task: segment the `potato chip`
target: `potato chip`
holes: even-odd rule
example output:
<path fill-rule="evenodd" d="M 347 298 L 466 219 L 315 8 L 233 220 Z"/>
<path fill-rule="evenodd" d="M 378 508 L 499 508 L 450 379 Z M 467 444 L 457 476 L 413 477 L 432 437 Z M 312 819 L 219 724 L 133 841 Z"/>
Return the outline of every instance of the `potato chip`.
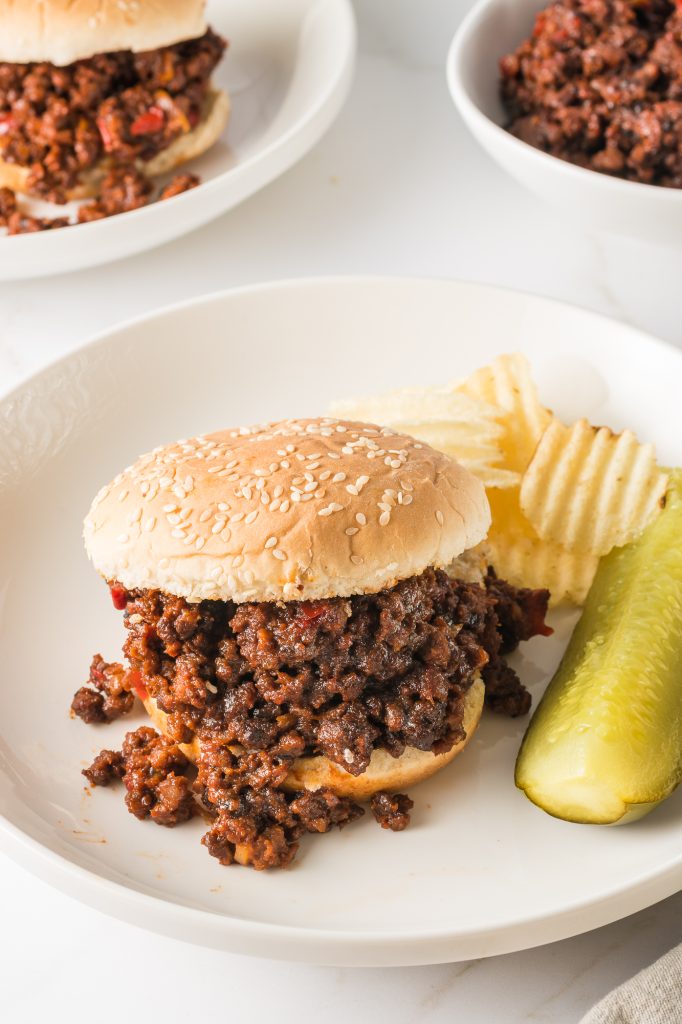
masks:
<path fill-rule="evenodd" d="M 488 491 L 492 514 L 492 525 L 487 541 L 490 548 L 491 563 L 499 576 L 519 587 L 546 588 L 550 590 L 550 602 L 552 606 L 568 601 L 580 605 L 584 602 L 594 578 L 599 562 L 599 557 L 588 553 L 572 552 L 553 542 L 540 539 L 522 513 L 519 504 L 519 489 L 512 489 L 504 491 Z"/>
<path fill-rule="evenodd" d="M 661 509 L 667 485 L 667 476 L 657 468 L 653 444 L 640 444 L 630 429 L 616 435 L 607 427 L 592 427 L 584 418 L 568 428 L 555 419 L 545 430 L 522 480 L 520 502 L 523 513 L 543 540 L 556 542 L 569 550 L 604 555 L 614 547 L 626 544 L 640 534 Z"/>
<path fill-rule="evenodd" d="M 476 371 L 465 380 L 454 385 L 456 391 L 498 407 L 503 411 L 500 421 L 505 429 L 501 443 L 504 468 L 522 473 L 530 461 L 540 437 L 552 418 L 552 414 L 540 403 L 528 360 L 519 353 L 500 355 L 491 364 Z"/>
<path fill-rule="evenodd" d="M 487 403 L 451 389 L 431 388 L 413 388 L 357 400 L 336 401 L 332 406 L 332 412 L 337 416 L 380 423 L 399 429 L 427 443 L 455 459 L 488 487 L 506 487 L 519 486 L 520 474 L 500 465 L 503 459 L 502 442 L 506 429 L 498 420 L 503 411 Z"/>
<path fill-rule="evenodd" d="M 337 416 L 350 419 L 365 420 L 391 426 L 408 422 L 420 422 L 479 423 L 483 425 L 493 425 L 501 433 L 497 420 L 500 414 L 496 407 L 482 400 L 451 388 L 424 387 L 403 389 L 358 399 L 337 400 L 331 404 L 331 412 Z"/>

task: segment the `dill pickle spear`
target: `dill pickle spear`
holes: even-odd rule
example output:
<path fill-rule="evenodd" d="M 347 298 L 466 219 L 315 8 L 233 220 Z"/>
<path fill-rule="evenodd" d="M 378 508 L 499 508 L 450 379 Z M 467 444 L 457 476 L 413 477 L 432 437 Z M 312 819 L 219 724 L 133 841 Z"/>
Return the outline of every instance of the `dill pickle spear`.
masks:
<path fill-rule="evenodd" d="M 682 779 L 682 469 L 671 472 L 665 509 L 635 542 L 614 550 L 602 559 L 583 611 L 561 663 L 528 727 L 516 764 L 516 785 L 537 805 L 554 816 L 576 822 L 600 824 L 624 823 L 640 817 L 666 798 Z"/>

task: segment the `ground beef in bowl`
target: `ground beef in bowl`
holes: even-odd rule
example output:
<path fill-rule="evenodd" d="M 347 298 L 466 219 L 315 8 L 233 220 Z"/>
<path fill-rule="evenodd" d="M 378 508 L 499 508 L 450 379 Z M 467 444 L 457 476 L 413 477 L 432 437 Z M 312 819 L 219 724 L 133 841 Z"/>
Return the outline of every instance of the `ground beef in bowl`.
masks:
<path fill-rule="evenodd" d="M 682 12 L 667 0 L 557 0 L 538 14 L 532 34 L 514 52 L 501 58 L 501 96 L 509 118 L 507 128 L 512 134 L 536 148 L 576 165 L 633 181 L 678 188 L 682 186 Z"/>

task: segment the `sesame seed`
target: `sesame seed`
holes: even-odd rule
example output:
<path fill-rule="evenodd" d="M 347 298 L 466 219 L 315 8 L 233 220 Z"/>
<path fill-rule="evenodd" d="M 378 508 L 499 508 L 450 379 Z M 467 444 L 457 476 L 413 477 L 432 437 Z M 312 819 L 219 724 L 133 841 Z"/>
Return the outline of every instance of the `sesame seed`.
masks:
<path fill-rule="evenodd" d="M 346 491 L 352 495 L 357 497 L 359 493 L 356 486 L 352 484 L 348 484 L 347 486 L 346 484 Z"/>
<path fill-rule="evenodd" d="M 379 502 L 376 506 L 384 512 L 390 513 L 392 507 L 389 503 L 385 502 Z"/>
<path fill-rule="evenodd" d="M 249 525 L 254 522 L 257 517 L 259 513 L 258 510 L 254 510 L 246 515 L 245 520 L 245 524 Z"/>
<path fill-rule="evenodd" d="M 300 502 L 301 500 L 301 493 L 297 491 L 293 491 L 291 495 L 291 500 L 294 502 Z"/>
<path fill-rule="evenodd" d="M 266 541 L 264 546 L 266 550 L 275 547 L 277 543 L 277 538 L 274 536 L 270 536 Z"/>
<path fill-rule="evenodd" d="M 333 460 L 339 460 L 342 456 L 338 453 L 334 452 L 328 452 L 328 457 Z"/>
<path fill-rule="evenodd" d="M 361 556 L 354 554 L 350 556 L 350 559 L 353 564 L 358 565 L 363 564 L 364 560 Z"/>
<path fill-rule="evenodd" d="M 332 483 L 342 482 L 346 480 L 346 472 L 339 472 L 334 475 L 332 479 Z"/>
<path fill-rule="evenodd" d="M 211 570 L 210 575 L 213 579 L 217 579 L 221 576 L 223 571 L 221 567 L 217 566 Z"/>
<path fill-rule="evenodd" d="M 213 684 L 207 681 L 206 680 L 205 686 L 206 684 L 206 689 L 210 692 L 214 694 L 218 692 L 218 691 L 217 687 Z"/>
<path fill-rule="evenodd" d="M 279 560 L 286 560 L 286 554 L 279 549 L 274 549 L 272 552 L 273 556 Z"/>
<path fill-rule="evenodd" d="M 408 505 L 412 503 L 413 498 L 411 494 L 406 494 L 403 499 L 403 505 Z"/>
<path fill-rule="evenodd" d="M 159 485 L 162 489 L 166 489 L 170 487 L 173 482 L 172 478 L 164 476 L 159 479 Z"/>
<path fill-rule="evenodd" d="M 444 523 L 444 519 L 443 514 L 440 510 L 436 510 L 435 515 L 435 517 L 439 525 L 442 527 Z"/>
<path fill-rule="evenodd" d="M 355 519 L 356 517 L 356 521 L 362 526 L 365 526 L 367 522 L 366 516 L 362 513 L 357 513 Z"/>
<path fill-rule="evenodd" d="M 384 526 L 388 524 L 390 520 L 390 511 L 383 511 L 379 518 L 379 525 Z"/>
<path fill-rule="evenodd" d="M 151 516 L 145 521 L 144 526 L 144 532 L 151 532 L 155 527 L 157 521 L 155 516 Z"/>
<path fill-rule="evenodd" d="M 273 493 L 273 497 L 275 498 L 279 498 L 283 493 L 284 488 L 280 485 L 277 485 L 274 490 Z"/>
<path fill-rule="evenodd" d="M 234 568 L 238 568 L 243 563 L 244 559 L 243 554 L 239 554 L 233 559 L 232 566 Z"/>
<path fill-rule="evenodd" d="M 200 550 L 204 547 L 205 543 L 205 539 L 202 537 L 197 537 L 195 541 L 195 549 Z"/>
<path fill-rule="evenodd" d="M 354 452 L 353 447 L 350 445 L 345 445 L 342 449 L 342 453 L 346 455 L 352 455 Z"/>
<path fill-rule="evenodd" d="M 288 511 L 290 507 L 290 503 L 288 499 L 283 500 L 281 503 L 279 511 L 282 512 L 286 512 Z"/>
<path fill-rule="evenodd" d="M 199 517 L 199 522 L 203 523 L 208 521 L 212 516 L 213 514 L 211 509 L 205 509 Z"/>
<path fill-rule="evenodd" d="M 318 485 L 317 481 L 312 480 L 305 485 L 304 491 L 309 492 L 314 491 Z"/>
<path fill-rule="evenodd" d="M 238 523 L 243 519 L 245 514 L 243 512 L 239 512 L 234 514 L 230 516 L 230 522 L 234 523 Z"/>
<path fill-rule="evenodd" d="M 226 543 L 230 541 L 231 537 L 231 531 L 226 527 L 220 534 L 220 538 Z"/>
<path fill-rule="evenodd" d="M 124 533 L 117 536 L 117 542 L 121 544 L 126 544 L 129 540 L 129 535 Z"/>
<path fill-rule="evenodd" d="M 180 515 L 176 514 L 168 514 L 167 519 L 170 525 L 174 525 L 177 526 L 181 521 Z"/>
<path fill-rule="evenodd" d="M 215 535 L 216 534 L 220 533 L 223 528 L 223 522 L 219 520 L 212 528 L 211 533 Z"/>
<path fill-rule="evenodd" d="M 171 532 L 171 536 L 177 539 L 185 538 L 186 530 L 180 527 L 175 527 Z"/>
<path fill-rule="evenodd" d="M 280 462 L 280 467 L 284 469 L 289 469 L 290 467 L 290 462 L 285 459 Z"/>
<path fill-rule="evenodd" d="M 350 527 L 345 530 L 345 534 L 348 536 L 352 536 L 358 533 L 359 532 L 359 528 L 355 527 Z"/>

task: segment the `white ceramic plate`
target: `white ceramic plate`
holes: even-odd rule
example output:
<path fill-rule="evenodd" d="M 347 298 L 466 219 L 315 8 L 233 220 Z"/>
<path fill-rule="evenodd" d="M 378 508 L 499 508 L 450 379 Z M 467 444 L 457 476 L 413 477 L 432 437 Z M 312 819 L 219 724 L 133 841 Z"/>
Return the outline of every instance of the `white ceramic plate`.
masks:
<path fill-rule="evenodd" d="M 355 20 L 349 0 L 209 0 L 207 10 L 208 23 L 230 40 L 230 46 L 213 79 L 230 93 L 233 110 L 223 138 L 205 155 L 186 166 L 203 178 L 201 186 L 173 199 L 101 221 L 50 232 L 0 238 L 0 281 L 53 274 L 112 261 L 157 246 L 199 227 L 244 200 L 284 172 L 311 148 L 336 118 L 351 86 L 356 48 Z M 63 209 L 51 207 L 51 213 L 63 213 Z"/>
<path fill-rule="evenodd" d="M 85 791 L 79 771 L 102 746 L 115 746 L 131 721 L 94 729 L 68 717 L 69 702 L 96 651 L 117 658 L 124 626 L 81 549 L 81 519 L 97 489 L 140 452 L 177 437 L 263 418 L 321 413 L 333 397 L 422 382 L 443 382 L 504 351 L 523 350 L 532 359 L 544 399 L 565 417 L 585 415 L 618 428 L 627 424 L 657 443 L 662 460 L 679 463 L 682 450 L 682 354 L 618 322 L 540 298 L 468 284 L 388 279 L 349 279 L 277 284 L 235 291 L 178 307 L 115 330 L 36 376 L 0 402 L 0 625 L 0 801 L 5 845 L 21 863 L 74 896 L 136 924 L 203 944 L 251 954 L 338 964 L 418 964 L 498 954 L 573 935 L 638 910 L 682 887 L 682 790 L 641 823 L 620 828 L 586 827 L 554 820 L 531 805 L 513 785 L 513 764 L 526 723 L 486 715 L 468 750 L 447 770 L 412 791 L 416 804 L 411 827 L 399 836 L 382 830 L 368 817 L 339 833 L 307 839 L 290 871 L 267 873 L 221 867 L 200 845 L 201 821 L 168 831 L 127 814 L 120 789 Z M 517 666 L 537 699 L 560 656 L 573 616 L 555 615 L 556 637 L 527 643 Z"/>

